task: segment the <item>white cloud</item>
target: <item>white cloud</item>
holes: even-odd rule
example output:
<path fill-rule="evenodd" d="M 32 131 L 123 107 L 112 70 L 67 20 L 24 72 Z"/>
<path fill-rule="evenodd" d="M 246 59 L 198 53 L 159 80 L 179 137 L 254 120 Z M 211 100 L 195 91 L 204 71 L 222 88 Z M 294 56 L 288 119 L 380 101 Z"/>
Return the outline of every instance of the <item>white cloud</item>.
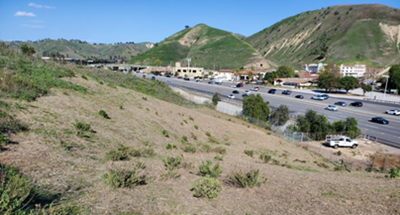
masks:
<path fill-rule="evenodd" d="M 18 11 L 13 15 L 18 17 L 23 16 L 32 17 L 36 17 L 36 15 L 34 13 L 22 11 Z"/>
<path fill-rule="evenodd" d="M 33 3 L 29 3 L 28 6 L 36 8 L 40 8 L 51 9 L 55 9 L 55 7 L 46 5 L 41 5 Z"/>
<path fill-rule="evenodd" d="M 44 28 L 44 26 L 38 25 L 31 25 L 27 24 L 23 24 L 20 26 L 27 28 L 36 29 L 40 29 Z"/>

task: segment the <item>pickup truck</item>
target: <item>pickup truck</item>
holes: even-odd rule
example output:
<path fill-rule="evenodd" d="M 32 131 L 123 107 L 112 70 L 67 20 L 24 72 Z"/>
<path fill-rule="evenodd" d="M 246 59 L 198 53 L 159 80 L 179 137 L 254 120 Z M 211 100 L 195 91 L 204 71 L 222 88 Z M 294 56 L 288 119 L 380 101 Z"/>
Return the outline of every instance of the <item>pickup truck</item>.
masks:
<path fill-rule="evenodd" d="M 354 149 L 358 146 L 358 142 L 355 140 L 350 139 L 349 137 L 343 136 L 330 136 L 332 137 L 327 137 L 326 144 L 336 149 L 336 148 L 341 147 L 350 147 Z"/>

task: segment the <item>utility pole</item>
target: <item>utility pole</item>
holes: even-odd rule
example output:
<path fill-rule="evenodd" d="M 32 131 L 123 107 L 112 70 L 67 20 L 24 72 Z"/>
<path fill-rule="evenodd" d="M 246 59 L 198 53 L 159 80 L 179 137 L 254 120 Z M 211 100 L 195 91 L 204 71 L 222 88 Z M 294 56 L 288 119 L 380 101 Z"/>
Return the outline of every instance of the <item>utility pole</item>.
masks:
<path fill-rule="evenodd" d="M 384 96 L 383 100 L 385 100 L 386 93 L 388 82 L 389 77 L 390 76 L 386 75 L 381 76 L 386 78 L 385 90 L 384 91 Z"/>

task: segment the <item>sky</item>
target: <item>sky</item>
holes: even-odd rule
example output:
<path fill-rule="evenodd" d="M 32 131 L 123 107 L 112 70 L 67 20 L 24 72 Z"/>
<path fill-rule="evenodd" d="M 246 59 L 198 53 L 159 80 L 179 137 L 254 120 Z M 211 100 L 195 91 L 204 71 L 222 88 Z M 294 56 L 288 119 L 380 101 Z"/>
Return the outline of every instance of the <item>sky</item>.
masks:
<path fill-rule="evenodd" d="M 348 4 L 381 4 L 400 9 L 400 0 L 331 0 L 327 1 L 317 0 L 203 0 L 194 1 L 172 0 L 69 0 L 0 0 L 0 40 L 7 41 L 17 40 L 24 41 L 30 40 L 34 41 L 47 38 L 54 39 L 79 39 L 90 43 L 143 42 L 158 42 L 185 28 L 186 24 L 191 27 L 201 23 L 212 27 L 248 36 L 258 32 L 288 17 L 302 12 L 320 9 L 330 6 Z"/>

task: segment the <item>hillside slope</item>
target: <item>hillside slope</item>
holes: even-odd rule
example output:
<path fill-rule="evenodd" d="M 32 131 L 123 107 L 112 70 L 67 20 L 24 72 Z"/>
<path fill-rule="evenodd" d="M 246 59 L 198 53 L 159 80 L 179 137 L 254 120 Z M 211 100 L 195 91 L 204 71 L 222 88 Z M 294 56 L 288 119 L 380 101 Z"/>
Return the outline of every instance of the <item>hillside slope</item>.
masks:
<path fill-rule="evenodd" d="M 9 75 L 0 82 L 2 93 L 11 97 L 2 96 L 0 101 L 0 127 L 15 126 L 2 119 L 8 114 L 28 127 L 24 132 L 10 135 L 11 143 L 0 147 L 0 164 L 17 167 L 22 173 L 30 177 L 32 183 L 57 193 L 57 200 L 51 199 L 46 203 L 55 201 L 55 207 L 74 204 L 74 211 L 60 214 L 263 214 L 267 211 L 272 214 L 327 214 L 398 214 L 400 206 L 399 180 L 389 180 L 379 173 L 333 171 L 333 165 L 317 154 L 273 135 L 268 131 L 233 117 L 219 113 L 214 110 L 183 101 L 164 84 L 109 71 L 89 69 L 81 71 L 74 67 L 66 68 L 7 52 L 0 52 L 0 73 Z M 215 199 L 209 200 L 194 197 L 191 190 L 193 182 L 199 178 L 199 166 L 207 160 L 221 165 L 222 173 L 218 178 L 222 185 L 222 191 Z M 136 173 L 144 176 L 137 187 L 129 188 L 112 187 L 107 179 L 114 171 L 131 170 L 137 167 L 142 171 Z M 245 189 L 232 185 L 232 172 L 246 173 L 250 170 L 259 170 L 262 179 L 267 179 L 266 183 L 251 189 Z M 28 90 L 39 90 L 44 93 L 31 102 L 25 101 L 23 96 L 13 93 Z M 177 158 L 182 157 L 183 161 L 172 170 L 165 164 L 170 156 Z M 114 180 L 124 179 L 130 174 L 114 176 Z M 7 86 L 14 78 L 19 87 Z M 33 85 L 28 76 L 37 76 Z M 126 156 L 118 153 L 129 150 Z M 8 135 L 8 131 L 0 130 Z"/>
<path fill-rule="evenodd" d="M 110 45 L 108 44 L 93 44 L 84 42 L 77 40 L 66 40 L 62 39 L 56 40 L 44 39 L 46 40 L 42 40 L 33 42 L 27 42 L 30 45 L 34 47 L 38 56 L 43 56 L 44 52 L 51 53 L 57 53 L 57 52 L 66 57 L 74 58 L 85 59 L 93 57 L 103 59 L 107 59 L 114 58 L 114 56 L 118 56 L 122 58 L 130 59 L 132 57 L 145 52 L 153 47 L 153 43 L 140 43 L 136 44 L 126 43 Z M 22 43 L 26 42 L 10 42 L 9 46 L 15 50 L 19 50 Z"/>
<path fill-rule="evenodd" d="M 266 58 L 274 61 L 280 64 L 301 67 L 302 65 L 318 61 L 339 63 L 344 62 L 365 62 L 371 65 L 382 67 L 400 61 L 400 9 L 393 8 L 381 5 L 342 5 L 325 8 L 320 10 L 305 12 L 285 19 L 247 38 L 247 41 L 251 44 Z"/>
<path fill-rule="evenodd" d="M 132 59 L 130 62 L 135 63 L 155 65 L 158 60 L 160 65 L 174 65 L 175 61 L 180 61 L 186 65 L 186 58 L 191 58 L 192 60 L 191 65 L 212 69 L 237 69 L 241 67 L 260 67 L 261 63 L 263 68 L 269 68 L 269 63 L 259 55 L 255 49 L 250 45 L 237 36 L 229 32 L 209 27 L 203 24 L 201 24 L 191 28 L 185 29 L 171 36 L 163 41 L 154 48 L 147 52 Z"/>

